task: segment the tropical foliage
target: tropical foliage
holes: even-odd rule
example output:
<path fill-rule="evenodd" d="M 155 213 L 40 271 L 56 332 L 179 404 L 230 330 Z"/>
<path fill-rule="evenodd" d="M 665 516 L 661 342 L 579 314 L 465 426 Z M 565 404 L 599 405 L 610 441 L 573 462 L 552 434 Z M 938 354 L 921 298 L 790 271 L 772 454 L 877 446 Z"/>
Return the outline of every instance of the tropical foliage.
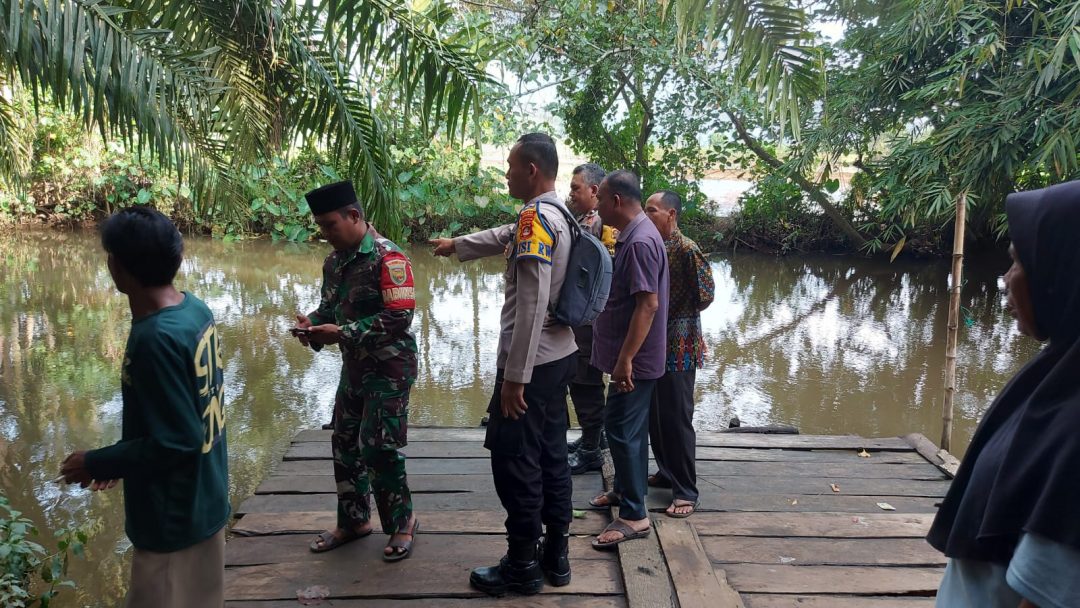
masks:
<path fill-rule="evenodd" d="M 357 183 L 372 219 L 391 227 L 398 224 L 387 127 L 379 111 L 392 104 L 398 122 L 429 132 L 440 127 L 450 137 L 459 136 L 478 110 L 479 89 L 490 84 L 479 55 L 487 50 L 471 39 L 482 27 L 473 21 L 463 28 L 448 27 L 448 7 L 442 2 L 311 0 L 115 0 L 4 0 L 0 2 L 0 67 L 5 79 L 0 107 L 0 143 L 5 153 L 0 165 L 10 178 L 28 165 L 13 102 L 20 87 L 27 87 L 36 99 L 49 98 L 80 116 L 84 122 L 150 156 L 192 186 L 195 211 L 202 216 L 223 213 L 239 216 L 248 211 L 236 170 L 287 152 L 296 141 L 317 142 L 343 163 L 347 175 Z"/>
<path fill-rule="evenodd" d="M 61 589 L 74 587 L 74 583 L 66 578 L 71 556 L 81 557 L 88 537 L 85 529 L 59 529 L 54 534 L 58 548 L 53 553 L 31 538 L 39 535 L 38 529 L 18 511 L 13 509 L 5 496 L 0 492 L 0 602 L 3 606 L 13 608 L 24 608 L 32 606 L 47 608 Z"/>

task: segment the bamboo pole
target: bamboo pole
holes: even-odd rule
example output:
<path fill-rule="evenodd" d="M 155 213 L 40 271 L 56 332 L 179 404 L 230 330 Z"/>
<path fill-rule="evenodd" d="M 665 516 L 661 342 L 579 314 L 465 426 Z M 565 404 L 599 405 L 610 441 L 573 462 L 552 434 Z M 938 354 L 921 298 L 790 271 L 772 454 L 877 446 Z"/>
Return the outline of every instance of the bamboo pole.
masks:
<path fill-rule="evenodd" d="M 945 375 L 945 393 L 943 405 L 943 426 L 940 447 L 947 452 L 951 447 L 954 398 L 956 387 L 956 355 L 957 349 L 963 262 L 964 243 L 966 223 L 966 191 L 960 194 L 956 202 L 956 212 L 951 277 L 951 291 L 949 304 Z"/>

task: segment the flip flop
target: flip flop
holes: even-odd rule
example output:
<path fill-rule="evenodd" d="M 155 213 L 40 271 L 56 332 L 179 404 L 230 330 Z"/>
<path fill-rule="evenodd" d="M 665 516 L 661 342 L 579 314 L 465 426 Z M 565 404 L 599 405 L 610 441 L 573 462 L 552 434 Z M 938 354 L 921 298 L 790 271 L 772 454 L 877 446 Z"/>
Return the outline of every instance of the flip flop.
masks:
<path fill-rule="evenodd" d="M 329 530 L 322 533 L 314 540 L 309 545 L 310 550 L 314 553 L 320 553 L 332 550 L 355 540 L 371 535 L 373 532 L 373 528 L 369 528 L 368 530 L 362 533 L 358 533 L 354 530 L 349 529 L 344 536 L 339 538 L 333 534 L 333 531 Z M 322 542 L 320 546 L 320 539 Z"/>
<path fill-rule="evenodd" d="M 609 508 L 618 504 L 621 500 L 621 496 L 613 491 L 610 491 L 588 500 L 590 505 L 597 508 Z M 607 504 L 601 504 L 596 502 L 602 498 L 607 500 Z"/>
<path fill-rule="evenodd" d="M 695 513 L 698 506 L 698 501 L 691 501 L 680 499 L 675 499 L 668 508 L 690 507 L 690 512 L 681 513 L 665 510 L 665 514 L 669 517 L 674 518 L 686 518 Z M 680 501 L 685 504 L 675 504 L 676 500 Z"/>
<path fill-rule="evenodd" d="M 386 546 L 396 549 L 390 554 L 383 553 L 383 557 L 384 561 L 393 562 L 402 560 L 408 558 L 411 554 L 411 549 L 416 537 L 420 530 L 420 520 L 416 518 L 412 527 L 411 536 L 412 538 L 408 540 L 391 540 Z M 400 549 L 403 551 L 396 551 Z"/>
<path fill-rule="evenodd" d="M 666 488 L 672 488 L 671 482 L 664 477 L 659 473 L 652 474 L 647 477 L 647 484 L 649 487 Z"/>
<path fill-rule="evenodd" d="M 601 535 L 606 532 L 613 531 L 621 533 L 623 536 L 617 540 L 606 542 L 599 541 L 599 535 L 592 542 L 593 548 L 599 550 L 605 550 L 626 541 L 648 537 L 651 531 L 651 527 L 642 531 L 635 530 L 620 519 L 616 519 L 604 529 Z"/>

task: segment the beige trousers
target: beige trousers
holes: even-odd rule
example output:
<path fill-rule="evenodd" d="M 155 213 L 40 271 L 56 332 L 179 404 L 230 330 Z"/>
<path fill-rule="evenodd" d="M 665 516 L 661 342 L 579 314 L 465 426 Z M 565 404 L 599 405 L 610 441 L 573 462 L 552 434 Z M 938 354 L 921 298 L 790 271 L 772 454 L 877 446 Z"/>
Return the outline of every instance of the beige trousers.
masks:
<path fill-rule="evenodd" d="M 133 554 L 130 586 L 126 598 L 125 608 L 221 608 L 224 604 L 224 572 L 225 528 L 209 538 L 195 545 L 175 552 L 159 553 L 135 548 Z"/>

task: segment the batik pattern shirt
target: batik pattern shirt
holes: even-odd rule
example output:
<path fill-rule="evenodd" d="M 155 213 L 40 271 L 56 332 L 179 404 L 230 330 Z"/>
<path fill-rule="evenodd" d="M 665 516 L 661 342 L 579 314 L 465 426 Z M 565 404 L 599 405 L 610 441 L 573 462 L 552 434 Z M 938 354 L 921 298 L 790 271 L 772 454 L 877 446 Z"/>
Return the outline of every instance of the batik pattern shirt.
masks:
<path fill-rule="evenodd" d="M 712 303 L 714 298 L 714 282 L 709 262 L 695 242 L 685 236 L 676 228 L 665 242 L 670 272 L 670 293 L 667 332 L 668 352 L 666 366 L 667 371 L 686 371 L 702 367 L 705 356 L 705 346 L 702 330 L 700 313 Z"/>

